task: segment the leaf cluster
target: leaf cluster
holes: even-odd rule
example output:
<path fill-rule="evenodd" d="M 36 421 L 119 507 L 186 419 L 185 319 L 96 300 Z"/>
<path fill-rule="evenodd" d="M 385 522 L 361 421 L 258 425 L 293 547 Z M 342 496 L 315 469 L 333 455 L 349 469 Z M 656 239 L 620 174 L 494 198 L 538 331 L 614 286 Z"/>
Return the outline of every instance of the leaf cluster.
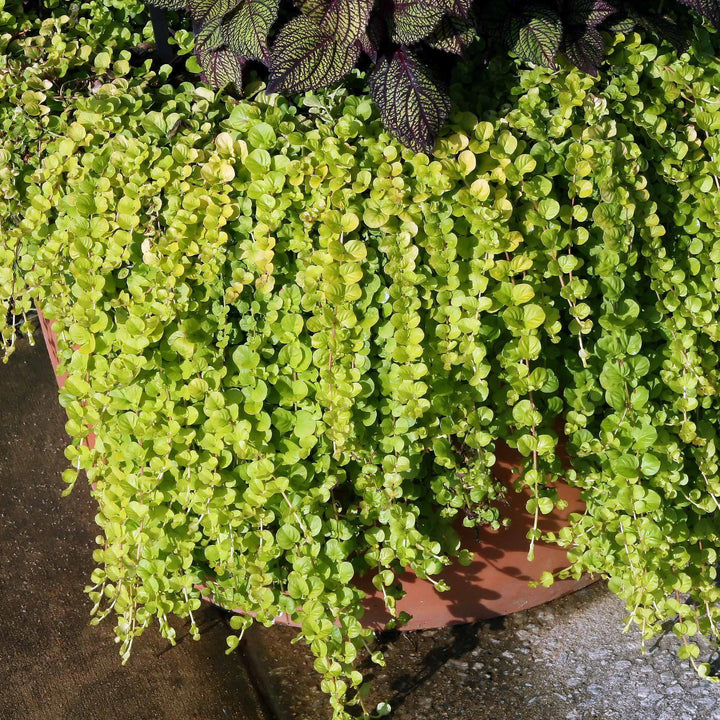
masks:
<path fill-rule="evenodd" d="M 355 66 L 370 67 L 367 79 L 371 95 L 388 130 L 415 151 L 430 151 L 451 110 L 447 79 L 458 57 L 466 58 L 471 45 L 485 49 L 473 55 L 475 71 L 479 71 L 493 54 L 509 50 L 525 61 L 554 68 L 560 56 L 583 71 L 595 75 L 605 56 L 608 37 L 639 27 L 673 43 L 678 51 L 686 48 L 690 25 L 702 18 L 720 24 L 720 0 L 677 0 L 671 14 L 661 11 L 665 3 L 627 0 L 374 0 L 148 0 L 157 7 L 188 12 L 195 32 L 195 51 L 205 78 L 216 88 L 231 83 L 241 92 L 250 67 L 260 64 L 268 71 L 268 87 L 272 92 L 297 93 L 329 87 L 341 81 Z M 693 20 L 684 9 L 689 8 L 697 13 Z"/>
<path fill-rule="evenodd" d="M 468 65 L 450 92 L 477 98 L 477 107 L 453 114 L 432 155 L 414 152 L 390 137 L 369 97 L 340 90 L 303 96 L 299 105 L 273 93 L 240 102 L 195 83 L 169 84 L 169 67 L 131 66 L 131 48 L 149 33 L 142 21 L 118 22 L 128 3 L 90 3 L 73 17 L 56 8 L 41 21 L 0 2 L 0 254 L 0 304 L 22 315 L 35 304 L 54 322 L 66 384 L 60 396 L 68 418 L 68 489 L 83 471 L 94 486 L 99 533 L 89 593 L 97 620 L 113 614 L 124 660 L 137 637 L 155 621 L 172 641 L 171 615 L 191 618 L 205 594 L 245 613 L 234 620 L 236 630 L 286 614 L 300 625 L 338 719 L 349 717 L 346 704 L 363 703 L 363 678 L 354 663 L 373 639 L 362 623 L 362 593 L 354 579 L 367 575 L 394 614 L 403 590 L 398 578 L 406 568 L 446 589 L 438 574 L 464 557 L 454 522 L 502 524 L 497 498 L 514 490 L 494 480 L 495 449 L 506 442 L 523 456 L 518 486 L 529 489 L 535 522 L 527 541 L 552 540 L 567 549 L 570 565 L 560 578 L 591 572 L 605 576 L 647 638 L 670 621 L 687 657 L 706 675 L 693 635 L 717 636 L 720 485 L 720 65 L 715 34 L 701 29 L 683 60 L 632 32 L 612 45 L 608 66 L 597 78 L 572 68 L 519 70 L 496 57 L 479 83 Z M 588 509 L 557 534 L 543 533 L 543 517 L 560 504 L 554 482 L 563 477 L 582 490 Z M 564 472 L 558 456 L 559 425 L 567 438 L 572 469 Z M 14 331 L 1 312 L 0 331 L 6 351 L 13 351 Z"/>

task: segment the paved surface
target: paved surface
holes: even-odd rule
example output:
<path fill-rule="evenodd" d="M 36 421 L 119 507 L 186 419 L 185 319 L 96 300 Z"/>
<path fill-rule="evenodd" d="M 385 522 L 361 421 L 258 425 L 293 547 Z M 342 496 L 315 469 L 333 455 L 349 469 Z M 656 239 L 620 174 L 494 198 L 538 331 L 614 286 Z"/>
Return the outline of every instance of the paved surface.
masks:
<path fill-rule="evenodd" d="M 599 583 L 548 605 L 498 620 L 440 630 L 390 635 L 380 640 L 386 649 L 387 668 L 372 670 L 375 677 L 370 700 L 373 704 L 387 699 L 394 708 L 394 720 L 720 720 L 720 686 L 699 679 L 692 669 L 675 655 L 677 644 L 671 636 L 649 642 L 646 654 L 641 656 L 639 632 L 622 633 L 625 608 Z M 301 646 L 293 646 L 291 658 L 285 647 L 293 632 L 285 628 L 255 631 L 253 650 L 265 672 L 270 692 L 294 720 L 329 718 L 320 693 L 313 688 L 308 654 Z M 713 650 L 706 645 L 703 649 L 705 658 L 713 658 Z"/>
<path fill-rule="evenodd" d="M 60 498 L 65 436 L 52 373 L 43 350 L 23 344 L 7 366 L 0 365 L 0 720 L 322 720 L 329 718 L 328 704 L 319 689 L 308 649 L 288 643 L 295 631 L 280 627 L 251 629 L 245 652 L 224 656 L 224 615 L 210 607 L 202 610 L 205 631 L 199 644 L 187 638 L 172 650 L 151 630 L 135 643 L 130 664 L 121 668 L 110 624 L 88 627 L 88 602 L 82 590 L 93 566 L 91 556 L 95 533 L 91 500 L 81 482 L 69 498 Z M 388 662 L 388 668 L 366 667 L 374 676 L 370 704 L 389 699 L 396 720 L 720 720 L 720 687 L 700 680 L 675 654 L 676 643 L 671 636 L 649 643 L 649 652 L 642 656 L 638 632 L 622 633 L 624 608 L 599 584 L 546 606 L 500 620 L 442 630 L 380 636 Z M 720 662 L 710 646 L 703 647 L 703 658 Z"/>

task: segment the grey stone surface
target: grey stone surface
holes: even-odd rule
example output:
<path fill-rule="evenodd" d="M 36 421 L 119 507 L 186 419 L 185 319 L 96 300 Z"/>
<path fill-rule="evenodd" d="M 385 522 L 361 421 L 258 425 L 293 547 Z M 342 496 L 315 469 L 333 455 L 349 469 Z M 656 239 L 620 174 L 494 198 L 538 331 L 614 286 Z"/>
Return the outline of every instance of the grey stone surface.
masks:
<path fill-rule="evenodd" d="M 677 642 L 671 635 L 650 641 L 643 656 L 638 630 L 623 632 L 625 613 L 623 604 L 599 583 L 550 604 L 502 619 L 432 631 L 380 635 L 378 642 L 386 651 L 387 667 L 365 666 L 373 677 L 370 705 L 386 699 L 392 706 L 394 720 L 647 720 L 720 720 L 720 686 L 700 679 L 691 667 L 676 656 Z M 263 664 L 270 693 L 282 699 L 286 719 L 329 718 L 312 678 L 311 655 L 301 646 L 286 650 L 294 630 L 278 627 L 255 629 L 252 638 L 256 662 Z M 712 647 L 701 643 L 704 658 L 718 662 Z"/>
<path fill-rule="evenodd" d="M 710 720 L 720 719 L 720 687 L 701 680 L 675 653 L 677 645 L 669 636 L 649 646 L 653 649 L 642 656 L 638 631 L 623 634 L 624 606 L 600 584 L 545 606 L 490 623 L 440 631 L 433 639 L 434 647 L 426 651 L 424 638 L 418 638 L 418 648 L 411 653 L 396 648 L 408 640 L 396 640 L 388 655 L 409 655 L 415 671 L 379 683 L 393 693 L 397 718 L 507 719 L 628 720 L 649 720 L 664 717 Z M 427 711 L 415 704 L 425 694 Z M 477 711 L 469 711 L 471 698 L 475 699 Z M 455 695 L 449 693 L 450 686 L 459 688 Z M 712 648 L 704 647 L 707 656 L 712 655 Z"/>

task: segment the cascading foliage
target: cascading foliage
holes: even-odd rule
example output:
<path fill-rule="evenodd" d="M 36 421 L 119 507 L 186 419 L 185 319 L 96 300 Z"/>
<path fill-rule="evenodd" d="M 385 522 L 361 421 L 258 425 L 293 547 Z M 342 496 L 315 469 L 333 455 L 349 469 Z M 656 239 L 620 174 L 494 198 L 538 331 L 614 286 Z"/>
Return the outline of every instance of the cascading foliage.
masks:
<path fill-rule="evenodd" d="M 253 63 L 266 66 L 271 91 L 295 93 L 333 86 L 359 64 L 372 67 L 368 74 L 369 91 L 387 128 L 406 145 L 417 151 L 431 151 L 450 110 L 450 97 L 445 84 L 457 56 L 466 58 L 469 47 L 479 44 L 486 52 L 472 54 L 473 67 L 477 72 L 492 54 L 511 50 L 524 61 L 554 67 L 559 56 L 593 76 L 605 57 L 607 33 L 627 32 L 638 26 L 674 43 L 681 50 L 687 43 L 689 25 L 700 20 L 683 11 L 687 8 L 720 26 L 720 0 L 675 0 L 671 3 L 653 0 L 385 0 L 147 0 L 157 7 L 188 12 L 196 34 L 196 54 L 206 77 L 216 87 L 231 83 L 241 92 L 247 70 Z"/>
<path fill-rule="evenodd" d="M 453 89 L 463 109 L 453 115 L 433 155 L 412 152 L 388 135 L 369 98 L 338 90 L 291 103 L 276 94 L 240 101 L 187 81 L 175 87 L 147 61 L 137 66 L 130 49 L 149 33 L 123 3 L 87 3 L 72 17 L 54 8 L 44 21 L 29 18 L 0 2 L 0 302 L 20 317 L 36 305 L 54 322 L 67 381 L 60 397 L 68 416 L 68 486 L 84 471 L 92 483 L 100 534 L 90 592 L 97 619 L 114 614 L 122 655 L 154 620 L 172 641 L 168 615 L 192 618 L 204 588 L 227 607 L 241 608 L 266 624 L 284 612 L 300 624 L 338 719 L 360 698 L 361 675 L 354 663 L 370 642 L 353 578 L 367 573 L 393 609 L 403 567 L 432 580 L 447 563 L 465 558 L 451 525 L 462 512 L 466 523 L 502 521 L 493 500 L 507 491 L 492 479 L 495 443 L 506 441 L 525 458 L 520 484 L 530 488 L 536 522 L 528 545 L 543 537 L 543 517 L 559 502 L 552 481 L 562 475 L 582 489 L 588 508 L 552 539 L 567 548 L 570 565 L 560 576 L 603 575 L 648 638 L 669 622 L 683 642 L 681 652 L 706 676 L 693 635 L 717 636 L 720 385 L 720 66 L 715 35 L 701 29 L 684 59 L 633 34 L 618 39 L 598 79 L 573 69 L 517 71 L 496 58 L 479 84 L 460 72 Z M 563 421 L 573 469 L 564 474 L 556 456 L 558 420 Z M 0 334 L 11 352 L 15 333 L 1 312 Z M 250 615 L 234 619 L 237 630 L 250 624 Z"/>

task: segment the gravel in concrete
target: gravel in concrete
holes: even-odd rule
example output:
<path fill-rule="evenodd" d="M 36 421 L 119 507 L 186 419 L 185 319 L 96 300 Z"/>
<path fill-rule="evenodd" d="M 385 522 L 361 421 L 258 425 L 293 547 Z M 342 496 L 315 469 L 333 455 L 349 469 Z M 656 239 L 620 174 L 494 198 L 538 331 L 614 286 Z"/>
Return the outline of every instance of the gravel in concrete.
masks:
<path fill-rule="evenodd" d="M 700 679 L 675 653 L 678 644 L 671 635 L 648 642 L 647 652 L 642 656 L 639 631 L 622 632 L 625 616 L 624 605 L 600 583 L 547 605 L 497 620 L 433 631 L 380 635 L 378 645 L 384 648 L 388 667 L 366 666 L 374 680 L 368 705 L 384 700 L 390 702 L 396 720 L 720 720 L 720 686 Z M 311 655 L 302 645 L 293 646 L 292 655 L 286 648 L 295 631 L 286 628 L 254 629 L 250 639 L 256 663 L 263 668 L 268 692 L 280 700 L 288 720 L 325 719 L 330 717 L 313 676 Z M 701 647 L 705 658 L 718 662 L 712 647 L 706 644 Z"/>

